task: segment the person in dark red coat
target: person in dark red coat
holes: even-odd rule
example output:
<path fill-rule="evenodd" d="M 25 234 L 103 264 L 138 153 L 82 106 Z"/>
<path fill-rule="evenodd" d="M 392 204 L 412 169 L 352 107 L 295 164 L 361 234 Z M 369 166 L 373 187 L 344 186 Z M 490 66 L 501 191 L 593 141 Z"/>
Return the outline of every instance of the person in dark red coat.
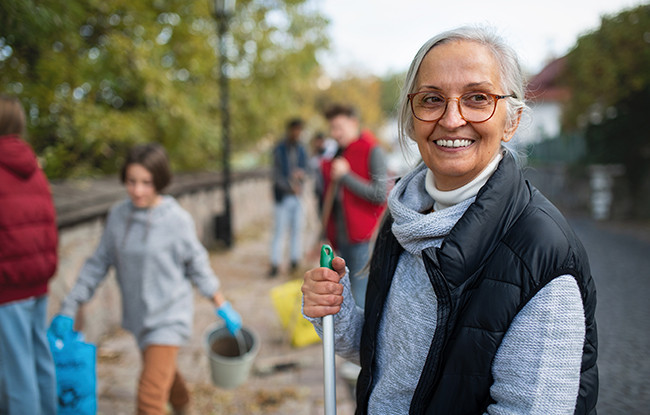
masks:
<path fill-rule="evenodd" d="M 46 334 L 48 280 L 54 275 L 57 265 L 57 248 L 58 238 L 54 207 L 48 181 L 39 166 L 35 154 L 29 145 L 21 139 L 25 129 L 25 113 L 18 98 L 0 95 L 0 414 L 56 414 L 57 402 L 55 369 Z"/>

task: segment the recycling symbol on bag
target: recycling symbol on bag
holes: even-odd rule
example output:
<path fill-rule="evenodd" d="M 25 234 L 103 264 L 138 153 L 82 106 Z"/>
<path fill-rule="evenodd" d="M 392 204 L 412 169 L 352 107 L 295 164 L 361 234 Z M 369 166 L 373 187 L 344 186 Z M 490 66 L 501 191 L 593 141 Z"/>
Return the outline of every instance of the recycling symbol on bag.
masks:
<path fill-rule="evenodd" d="M 74 388 L 65 388 L 60 391 L 59 396 L 59 405 L 62 407 L 76 407 L 80 399 L 80 396 Z"/>

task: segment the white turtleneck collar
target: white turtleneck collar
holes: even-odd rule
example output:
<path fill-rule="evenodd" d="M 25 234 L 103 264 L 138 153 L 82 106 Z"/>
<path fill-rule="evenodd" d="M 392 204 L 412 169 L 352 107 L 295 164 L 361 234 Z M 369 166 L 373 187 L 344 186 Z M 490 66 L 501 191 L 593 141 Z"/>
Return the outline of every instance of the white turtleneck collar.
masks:
<path fill-rule="evenodd" d="M 476 196 L 478 192 L 496 170 L 503 157 L 503 152 L 499 151 L 492 161 L 488 164 L 480 174 L 470 182 L 459 188 L 448 191 L 441 191 L 436 188 L 433 172 L 428 169 L 426 173 L 425 184 L 425 189 L 434 201 L 434 210 L 437 211 L 450 207 L 460 202 Z"/>

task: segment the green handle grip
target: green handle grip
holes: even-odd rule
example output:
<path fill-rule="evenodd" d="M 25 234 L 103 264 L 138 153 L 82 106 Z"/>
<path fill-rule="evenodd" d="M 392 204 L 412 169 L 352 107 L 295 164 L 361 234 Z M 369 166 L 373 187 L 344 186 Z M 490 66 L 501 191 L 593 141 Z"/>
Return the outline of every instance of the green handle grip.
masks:
<path fill-rule="evenodd" d="M 332 262 L 334 258 L 334 254 L 332 249 L 329 245 L 325 244 L 326 245 L 323 245 L 321 249 L 320 264 L 321 267 L 332 269 Z"/>

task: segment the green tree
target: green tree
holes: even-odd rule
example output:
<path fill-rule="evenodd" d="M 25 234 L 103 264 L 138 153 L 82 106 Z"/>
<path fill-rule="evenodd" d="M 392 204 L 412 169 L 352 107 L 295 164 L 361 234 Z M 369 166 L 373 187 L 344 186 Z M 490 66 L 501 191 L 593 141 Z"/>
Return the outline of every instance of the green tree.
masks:
<path fill-rule="evenodd" d="M 381 81 L 381 107 L 384 114 L 388 117 L 396 117 L 398 109 L 397 107 L 401 89 L 402 89 L 406 76 L 406 72 L 402 72 L 398 73 L 390 73 L 383 77 Z"/>
<path fill-rule="evenodd" d="M 584 133 L 587 146 L 587 163 L 615 163 L 624 165 L 630 193 L 636 197 L 650 174 L 650 126 L 648 117 L 649 105 L 647 99 L 650 93 L 650 5 L 645 4 L 613 16 L 603 17 L 598 29 L 581 37 L 568 55 L 565 80 L 572 91 L 572 96 L 565 109 L 563 123 L 565 130 L 578 130 Z"/>
<path fill-rule="evenodd" d="M 642 5 L 630 10 L 624 11 L 616 15 L 602 18 L 601 25 L 598 29 L 579 38 L 575 46 L 568 55 L 566 74 L 566 80 L 572 91 L 572 97 L 565 110 L 564 123 L 566 127 L 585 127 L 588 123 L 597 124 L 604 118 L 613 116 L 613 109 L 608 113 L 607 109 L 617 104 L 631 95 L 647 88 L 650 84 L 650 5 Z"/>
<path fill-rule="evenodd" d="M 50 178 L 115 172 L 127 148 L 136 142 L 157 141 L 166 145 L 176 169 L 182 170 L 218 167 L 221 139 L 218 80 L 219 74 L 216 25 L 207 1 L 155 0 L 148 2 L 121 0 L 74 0 L 63 2 L 52 0 L 0 0 L 0 90 L 20 96 L 28 112 L 30 138 Z M 316 53 L 329 45 L 324 31 L 328 23 L 306 0 L 239 0 L 228 38 L 233 150 L 246 150 L 267 134 L 281 131 L 286 117 L 297 114 L 308 115 L 316 78 L 319 74 Z"/>

